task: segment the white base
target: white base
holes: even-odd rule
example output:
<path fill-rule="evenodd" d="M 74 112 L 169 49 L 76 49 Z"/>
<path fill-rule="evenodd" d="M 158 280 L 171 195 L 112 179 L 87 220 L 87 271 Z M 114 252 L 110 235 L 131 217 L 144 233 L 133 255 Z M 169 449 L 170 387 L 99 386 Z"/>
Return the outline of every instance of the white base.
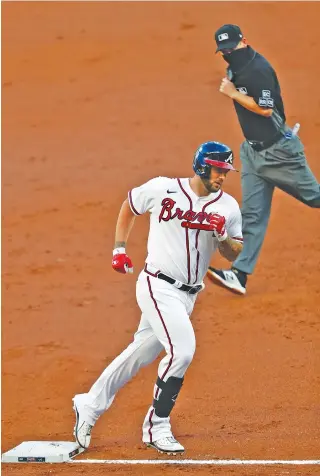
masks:
<path fill-rule="evenodd" d="M 29 442 L 24 442 L 12 449 L 2 455 L 2 462 L 7 463 L 58 463 L 70 461 L 75 456 L 85 451 L 76 442 L 56 441 L 27 441 Z"/>

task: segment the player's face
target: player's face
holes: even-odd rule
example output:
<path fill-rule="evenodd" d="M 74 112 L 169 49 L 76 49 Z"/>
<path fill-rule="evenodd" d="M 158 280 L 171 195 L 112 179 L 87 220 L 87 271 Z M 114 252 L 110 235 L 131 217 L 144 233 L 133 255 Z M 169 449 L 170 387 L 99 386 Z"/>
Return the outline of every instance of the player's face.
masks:
<path fill-rule="evenodd" d="M 221 188 L 225 179 L 227 174 L 228 174 L 229 170 L 217 167 L 212 166 L 211 169 L 211 173 L 209 178 L 207 179 L 202 179 L 204 185 L 208 192 L 213 193 L 218 192 Z"/>

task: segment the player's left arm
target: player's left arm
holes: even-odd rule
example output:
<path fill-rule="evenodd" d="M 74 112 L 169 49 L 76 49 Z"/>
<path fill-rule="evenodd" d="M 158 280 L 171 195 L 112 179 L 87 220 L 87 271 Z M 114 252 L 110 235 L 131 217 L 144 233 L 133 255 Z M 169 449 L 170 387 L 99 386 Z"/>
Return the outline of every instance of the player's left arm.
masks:
<path fill-rule="evenodd" d="M 212 227 L 214 235 L 218 241 L 218 248 L 221 255 L 229 261 L 234 261 L 241 252 L 243 248 L 242 225 L 242 217 L 238 203 L 234 200 L 230 205 L 232 209 L 230 214 L 227 219 L 223 216 L 216 214 L 213 215 L 210 220 L 210 224 Z"/>
<path fill-rule="evenodd" d="M 220 242 L 218 246 L 220 254 L 229 261 L 232 262 L 236 259 L 241 252 L 243 248 L 243 246 L 242 242 L 236 240 L 228 236 L 224 241 Z"/>

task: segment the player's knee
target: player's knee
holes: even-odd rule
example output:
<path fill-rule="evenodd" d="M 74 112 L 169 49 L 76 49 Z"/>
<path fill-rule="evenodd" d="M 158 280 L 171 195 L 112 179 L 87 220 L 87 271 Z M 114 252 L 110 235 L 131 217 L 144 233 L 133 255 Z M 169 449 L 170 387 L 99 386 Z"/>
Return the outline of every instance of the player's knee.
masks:
<path fill-rule="evenodd" d="M 156 383 L 160 390 L 161 390 L 158 397 L 154 399 L 153 404 L 154 409 L 157 416 L 161 418 L 167 418 L 170 414 L 174 406 L 179 393 L 183 384 L 183 378 L 173 377 L 169 377 L 165 383 L 159 376 Z"/>
<path fill-rule="evenodd" d="M 178 353 L 176 357 L 176 362 L 180 368 L 186 369 L 190 364 L 192 362 L 195 351 L 195 347 L 196 346 L 185 349 L 184 349 L 179 352 Z"/>

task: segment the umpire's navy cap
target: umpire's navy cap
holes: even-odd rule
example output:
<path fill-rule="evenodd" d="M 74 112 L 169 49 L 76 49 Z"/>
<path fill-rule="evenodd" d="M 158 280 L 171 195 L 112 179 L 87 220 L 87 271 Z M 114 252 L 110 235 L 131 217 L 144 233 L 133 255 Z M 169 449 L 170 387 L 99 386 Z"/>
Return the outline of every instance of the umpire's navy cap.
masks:
<path fill-rule="evenodd" d="M 217 46 L 216 52 L 220 51 L 224 49 L 231 49 L 235 48 L 242 39 L 243 35 L 239 26 L 231 24 L 225 24 L 216 31 L 215 35 L 215 39 Z"/>

